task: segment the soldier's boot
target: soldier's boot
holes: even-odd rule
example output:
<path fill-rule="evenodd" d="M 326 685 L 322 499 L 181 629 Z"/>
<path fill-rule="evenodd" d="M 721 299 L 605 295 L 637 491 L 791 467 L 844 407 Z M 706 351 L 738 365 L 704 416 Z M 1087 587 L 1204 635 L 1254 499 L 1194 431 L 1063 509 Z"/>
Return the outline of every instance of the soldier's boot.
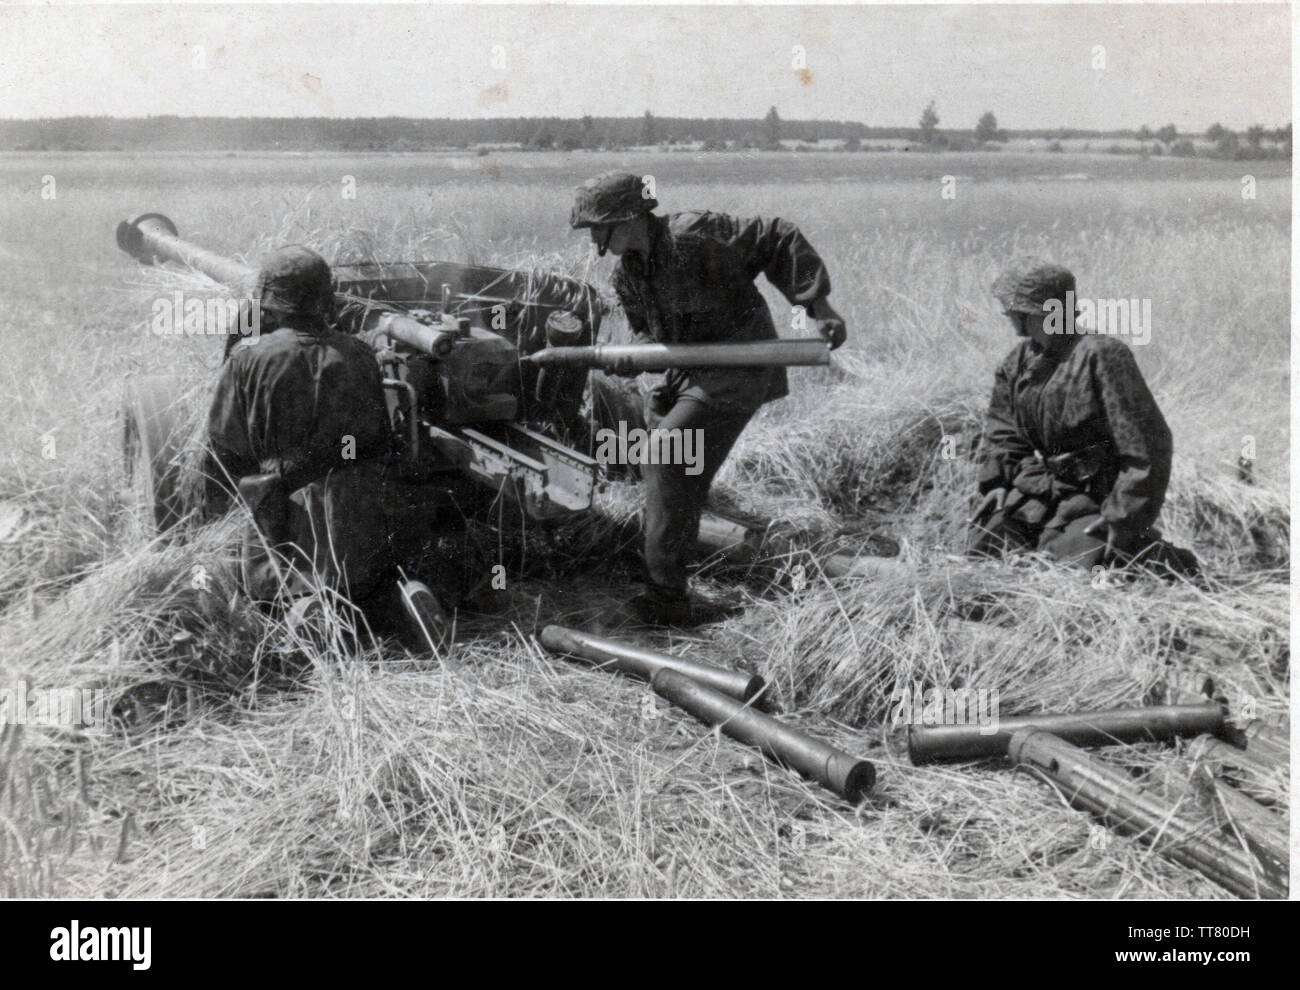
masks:
<path fill-rule="evenodd" d="M 452 637 L 452 620 L 430 588 L 422 582 L 410 579 L 398 581 L 397 592 L 401 607 L 399 619 L 399 635 L 405 645 L 412 650 L 431 649 L 435 656 L 439 655 L 450 645 Z"/>

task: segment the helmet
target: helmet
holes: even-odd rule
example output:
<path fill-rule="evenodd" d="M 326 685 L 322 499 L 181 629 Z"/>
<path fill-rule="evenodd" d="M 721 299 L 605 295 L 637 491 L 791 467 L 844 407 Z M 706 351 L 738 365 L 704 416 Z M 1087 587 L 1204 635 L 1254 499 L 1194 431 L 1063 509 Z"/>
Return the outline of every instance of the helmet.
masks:
<path fill-rule="evenodd" d="M 330 317 L 333 312 L 333 289 L 330 266 L 320 255 L 303 245 L 288 245 L 272 252 L 262 259 L 257 281 L 257 291 L 262 309 L 285 315 L 300 315 Z"/>
<path fill-rule="evenodd" d="M 645 196 L 645 187 L 642 177 L 631 173 L 610 171 L 588 180 L 578 189 L 570 220 L 571 227 L 575 229 L 623 222 L 651 212 L 658 204 L 654 198 Z"/>
<path fill-rule="evenodd" d="M 1075 276 L 1062 266 L 1035 259 L 1026 259 L 1015 260 L 993 283 L 992 292 L 1009 312 L 1042 313 L 1047 300 L 1056 299 L 1066 302 L 1066 293 L 1076 290 Z"/>

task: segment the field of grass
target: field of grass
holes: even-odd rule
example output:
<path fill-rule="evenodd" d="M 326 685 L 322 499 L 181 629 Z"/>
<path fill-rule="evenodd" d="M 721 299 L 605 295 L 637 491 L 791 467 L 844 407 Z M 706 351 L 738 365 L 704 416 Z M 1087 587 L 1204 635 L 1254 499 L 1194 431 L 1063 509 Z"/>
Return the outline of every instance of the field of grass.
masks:
<path fill-rule="evenodd" d="M 889 724 L 891 693 L 900 683 L 997 689 L 1003 714 L 1137 704 L 1211 678 L 1230 702 L 1278 719 L 1288 713 L 1290 178 L 1284 164 L 1082 155 L 742 154 L 340 156 L 0 155 L 0 685 L 101 687 L 126 718 L 104 733 L 8 726 L 0 740 L 0 894 L 91 896 L 1221 897 L 1224 891 L 1132 841 L 1096 830 L 1043 782 L 995 761 L 933 769 L 910 767 L 901 730 Z M 607 286 L 609 265 L 566 227 L 572 187 L 589 173 L 625 165 L 655 176 L 662 208 L 778 215 L 797 221 L 826 259 L 851 339 L 828 370 L 794 370 L 791 398 L 768 406 L 750 426 L 714 486 L 718 502 L 786 521 L 808 541 L 852 550 L 870 532 L 898 540 L 907 569 L 873 578 L 794 580 L 708 565 L 702 578 L 747 594 L 745 614 L 690 636 L 624 629 L 638 571 L 634 554 L 593 525 L 585 540 L 537 537 L 526 556 L 512 555 L 509 591 L 490 614 L 465 614 L 450 658 L 310 649 L 307 672 L 287 673 L 275 659 L 287 633 L 237 598 L 233 519 L 167 544 L 143 536 L 121 473 L 119 401 L 129 378 L 171 369 L 191 382 L 196 412 L 220 362 L 213 340 L 150 335 L 150 300 L 197 278 L 134 265 L 112 243 L 119 219 L 163 211 L 196 243 L 245 258 L 284 241 L 307 241 L 332 260 L 427 258 L 555 267 Z M 970 456 L 994 368 L 1013 341 L 988 287 L 1006 259 L 1021 252 L 1047 256 L 1075 270 L 1081 295 L 1152 299 L 1152 341 L 1134 351 L 1175 434 L 1176 468 L 1161 527 L 1206 562 L 1204 582 L 1094 586 L 1088 576 L 1034 561 L 983 564 L 959 558 L 975 469 Z M 786 719 L 877 763 L 876 794 L 856 809 L 668 707 L 645 687 L 549 658 L 531 637 L 554 620 L 761 673 L 776 688 Z M 1103 753 L 1134 772 L 1187 765 L 1181 747 L 1133 746 Z M 611 512 L 635 503 L 636 490 L 615 483 L 601 496 Z M 1243 443 L 1253 444 L 1255 485 L 1235 478 Z M 956 176 L 956 199 L 941 197 L 943 175 Z M 789 306 L 767 289 L 779 326 Z M 1247 164 L 1257 195 L 1242 199 Z"/>

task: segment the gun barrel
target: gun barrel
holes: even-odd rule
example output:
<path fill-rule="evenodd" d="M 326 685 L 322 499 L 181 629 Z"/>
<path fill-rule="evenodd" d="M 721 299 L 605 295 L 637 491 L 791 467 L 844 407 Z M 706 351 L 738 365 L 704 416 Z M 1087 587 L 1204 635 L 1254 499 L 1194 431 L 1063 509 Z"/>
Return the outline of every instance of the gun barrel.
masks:
<path fill-rule="evenodd" d="M 987 725 L 959 725 L 909 726 L 908 739 L 909 757 L 914 765 L 937 761 L 971 759 L 1005 754 L 1013 734 L 1027 728 L 1044 729 L 1077 746 L 1097 746 L 1148 741 L 1164 741 L 1174 738 L 1221 732 L 1224 722 L 1224 711 L 1218 703 L 1211 702 L 1206 704 L 1125 708 L 1086 713 L 1042 714 L 1001 717 Z"/>
<path fill-rule="evenodd" d="M 635 344 L 612 344 L 578 347 L 547 347 L 530 355 L 525 359 L 539 364 L 608 368 L 623 362 L 636 371 L 661 371 L 675 368 L 808 366 L 829 364 L 829 349 L 824 341 L 817 339 L 799 340 L 775 340 L 737 343 Z"/>
<path fill-rule="evenodd" d="M 766 685 L 761 677 L 718 667 L 693 660 L 675 657 L 557 625 L 548 625 L 539 635 L 540 643 L 555 653 L 583 660 L 603 669 L 608 668 L 649 681 L 662 669 L 675 670 L 742 702 L 750 702 L 764 692 Z"/>
<path fill-rule="evenodd" d="M 1135 835 L 1163 855 L 1193 869 L 1242 898 L 1285 898 L 1285 893 L 1250 857 L 1226 844 L 1208 839 L 1201 828 L 1174 814 L 1159 801 L 1135 787 L 1126 773 L 1098 764 L 1085 751 L 1041 728 L 1025 728 L 1013 735 L 1008 752 L 1015 763 L 1032 768 L 1054 783 L 1073 806 L 1096 814 L 1119 831 Z"/>
<path fill-rule="evenodd" d="M 758 748 L 769 757 L 817 781 L 854 804 L 866 796 L 875 782 L 874 766 L 790 727 L 676 670 L 664 666 L 655 673 L 651 683 L 656 693 L 708 724 L 717 727 L 733 738 Z"/>
<path fill-rule="evenodd" d="M 162 214 L 150 213 L 118 224 L 115 237 L 119 248 L 143 264 L 151 265 L 163 261 L 172 261 L 198 270 L 219 282 L 239 291 L 251 294 L 255 288 L 257 269 L 194 244 L 180 237 L 174 223 Z M 365 299 L 365 309 L 355 330 L 368 338 L 376 331 L 415 349 L 438 356 L 445 354 L 450 348 L 452 335 L 445 328 L 431 327 L 380 303 Z M 335 298 L 340 307 L 358 300 L 336 292 Z"/>
<path fill-rule="evenodd" d="M 232 287 L 250 288 L 257 277 L 254 268 L 193 244 L 181 238 L 174 223 L 164 215 L 151 213 L 140 216 L 132 221 L 123 221 L 117 226 L 116 237 L 118 247 L 145 265 L 164 260 L 172 261 L 197 269 L 217 281 Z"/>

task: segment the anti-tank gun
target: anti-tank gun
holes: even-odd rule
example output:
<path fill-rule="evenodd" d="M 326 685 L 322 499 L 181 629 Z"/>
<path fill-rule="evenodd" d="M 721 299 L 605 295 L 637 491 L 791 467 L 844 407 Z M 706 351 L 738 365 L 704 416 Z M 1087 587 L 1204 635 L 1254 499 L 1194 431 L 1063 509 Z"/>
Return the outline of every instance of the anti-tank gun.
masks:
<path fill-rule="evenodd" d="M 383 372 L 396 443 L 412 475 L 436 482 L 457 474 L 474 480 L 489 499 L 508 501 L 531 520 L 558 520 L 590 509 L 597 473 L 597 462 L 562 442 L 581 431 L 580 407 L 587 372 L 581 367 L 535 365 L 521 359 L 549 347 L 589 346 L 595 341 L 603 310 L 594 287 L 561 275 L 438 262 L 368 262 L 333 266 L 339 328 L 368 342 Z M 179 386 L 174 380 L 154 378 L 135 382 L 125 410 L 127 467 L 152 503 L 153 519 L 161 529 L 174 524 L 188 508 L 181 484 Z M 147 214 L 117 226 L 117 246 L 144 264 L 172 262 L 198 270 L 243 297 L 242 306 L 251 308 L 256 269 L 185 241 L 165 215 Z M 259 319 L 244 312 L 236 325 L 257 328 Z M 239 340 L 234 334 L 227 337 L 227 353 Z"/>
<path fill-rule="evenodd" d="M 499 510 L 509 505 L 515 520 L 560 521 L 590 512 L 598 473 L 597 461 L 569 445 L 590 449 L 589 429 L 581 413 L 589 369 L 620 365 L 646 371 L 675 367 L 827 365 L 830 354 L 821 340 L 781 340 L 719 344 L 596 344 L 603 308 L 593 286 L 562 275 L 438 262 L 341 263 L 332 267 L 339 327 L 368 341 L 383 372 L 395 445 L 403 457 L 403 474 L 456 493 L 454 501 L 491 504 L 494 523 L 507 521 Z M 152 525 L 165 530 L 197 506 L 200 471 L 187 466 L 188 438 L 182 384 L 174 378 L 148 378 L 133 382 L 125 408 L 125 441 L 128 478 L 149 507 Z M 172 262 L 201 272 L 231 291 L 227 302 L 254 309 L 255 268 L 182 239 L 167 216 L 147 214 L 117 226 L 118 247 L 142 263 Z M 748 525 L 705 514 L 700 535 L 703 552 L 743 564 L 787 550 Z M 591 412 L 596 426 L 645 425 L 637 396 L 611 402 L 613 379 L 593 380 Z M 858 563 L 840 554 L 822 562 L 828 575 L 854 572 Z M 229 327 L 255 331 L 259 323 L 242 311 Z M 241 338 L 227 333 L 227 353 Z"/>

